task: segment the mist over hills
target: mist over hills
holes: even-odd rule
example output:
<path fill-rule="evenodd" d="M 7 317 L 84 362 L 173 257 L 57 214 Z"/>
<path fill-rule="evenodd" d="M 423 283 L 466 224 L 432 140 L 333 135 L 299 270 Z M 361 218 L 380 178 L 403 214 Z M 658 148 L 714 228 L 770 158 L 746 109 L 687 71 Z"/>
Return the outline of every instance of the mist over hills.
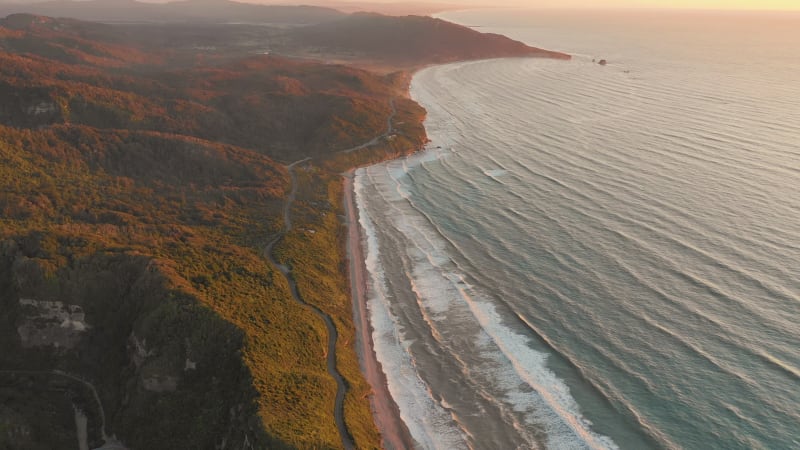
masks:
<path fill-rule="evenodd" d="M 0 16 L 18 13 L 27 13 L 55 17 L 66 17 L 90 21 L 113 22 L 162 22 L 225 23 L 233 22 L 246 23 L 267 23 L 277 25 L 302 25 L 319 23 L 344 17 L 344 13 L 331 8 L 311 6 L 266 5 L 236 2 L 227 0 L 189 0 L 164 3 L 146 3 L 133 0 L 99 0 L 79 1 L 57 0 L 37 3 L 15 4 L 0 4 Z"/>
<path fill-rule="evenodd" d="M 68 17 L 117 25 L 111 28 L 62 20 L 59 26 L 78 34 L 86 39 L 129 44 L 156 52 L 172 51 L 173 62 L 193 63 L 185 58 L 205 54 L 215 58 L 226 57 L 232 58 L 267 53 L 301 58 L 401 68 L 466 59 L 512 56 L 533 56 L 568 59 L 568 55 L 534 48 L 500 35 L 482 33 L 470 28 L 425 16 L 389 16 L 372 13 L 346 14 L 332 9 L 307 6 L 254 5 L 221 0 L 192 0 L 160 4 L 150 4 L 129 0 L 91 0 L 86 2 L 60 1 L 14 6 L 11 10 L 34 10 L 23 13 L 55 17 Z"/>

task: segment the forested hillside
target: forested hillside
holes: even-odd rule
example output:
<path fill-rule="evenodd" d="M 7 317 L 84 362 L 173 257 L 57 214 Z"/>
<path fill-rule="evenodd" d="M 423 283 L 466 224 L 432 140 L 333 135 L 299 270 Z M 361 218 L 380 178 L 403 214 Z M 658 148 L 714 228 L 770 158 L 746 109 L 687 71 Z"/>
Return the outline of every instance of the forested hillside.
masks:
<path fill-rule="evenodd" d="M 347 384 L 344 413 L 347 430 L 358 448 L 375 448 L 381 444 L 369 410 L 369 388 L 359 373 L 344 259 L 339 172 L 354 166 L 414 152 L 424 144 L 423 109 L 404 96 L 409 73 L 379 74 L 335 64 L 251 51 L 253 35 L 275 48 L 296 49 L 300 38 L 243 26 L 218 26 L 214 46 L 198 45 L 195 39 L 208 39 L 201 28 L 160 25 L 111 25 L 19 14 L 0 20 L 0 349 L 0 448 L 45 449 L 75 447 L 76 417 L 87 416 L 90 449 L 118 439 L 131 449 L 282 448 L 337 448 L 342 444 L 332 416 L 336 387 L 325 366 L 327 330 L 317 316 L 293 300 L 287 280 L 264 255 L 265 247 L 284 227 L 283 206 L 291 183 L 286 164 L 309 158 L 297 171 L 298 197 L 291 210 L 296 225 L 275 249 L 281 263 L 292 269 L 301 296 L 330 316 L 338 331 L 336 363 Z M 431 55 L 411 55 L 392 47 L 381 63 L 432 62 Z M 447 58 L 487 55 L 485 47 L 471 54 L 455 48 Z M 337 51 L 361 51 L 340 41 Z M 181 44 L 167 45 L 175 36 L 182 36 Z"/>
<path fill-rule="evenodd" d="M 383 133 L 400 77 L 378 76 L 360 70 L 270 56 L 255 56 L 231 60 L 224 55 L 199 57 L 114 39 L 114 27 L 19 14 L 0 21 L 0 322 L 0 380 L 0 440 L 16 448 L 55 448 L 75 445 L 74 404 L 89 416 L 89 443 L 99 447 L 105 431 L 136 449 L 241 447 L 336 447 L 340 443 L 331 415 L 334 390 L 321 356 L 327 336 L 323 325 L 307 310 L 292 301 L 284 278 L 264 259 L 263 248 L 282 226 L 281 210 L 288 185 L 285 163 L 308 156 L 325 158 Z M 375 446 L 378 442 L 365 397 L 349 396 L 348 426 L 360 446 Z M 102 402 L 106 430 L 99 427 L 101 413 L 85 385 L 52 370 L 91 382 Z M 348 375 L 352 387 L 364 389 L 351 348 Z M 342 277 L 336 260 L 332 276 Z M 39 421 L 43 411 L 51 420 Z"/>

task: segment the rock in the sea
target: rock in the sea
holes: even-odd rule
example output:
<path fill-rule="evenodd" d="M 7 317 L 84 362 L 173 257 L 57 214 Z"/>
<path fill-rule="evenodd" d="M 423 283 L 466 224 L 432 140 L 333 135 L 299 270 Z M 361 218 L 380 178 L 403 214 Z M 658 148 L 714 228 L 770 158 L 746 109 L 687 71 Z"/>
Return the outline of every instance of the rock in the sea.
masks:
<path fill-rule="evenodd" d="M 603 66 L 605 66 L 607 63 L 608 62 L 604 59 L 602 59 L 597 63 Z"/>

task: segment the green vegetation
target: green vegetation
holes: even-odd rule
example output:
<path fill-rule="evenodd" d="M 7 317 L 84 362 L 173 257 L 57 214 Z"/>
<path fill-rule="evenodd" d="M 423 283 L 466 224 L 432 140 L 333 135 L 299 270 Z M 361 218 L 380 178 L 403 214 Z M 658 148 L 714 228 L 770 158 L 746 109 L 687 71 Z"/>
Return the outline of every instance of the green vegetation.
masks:
<path fill-rule="evenodd" d="M 426 139 L 421 122 L 425 112 L 416 103 L 403 99 L 396 99 L 397 111 L 394 138 L 383 140 L 377 144 L 356 152 L 337 154 L 295 169 L 298 186 L 297 197 L 291 209 L 293 228 L 278 245 L 276 251 L 282 263 L 290 267 L 303 299 L 319 308 L 331 317 L 339 333 L 337 345 L 337 367 L 349 385 L 345 403 L 345 420 L 358 448 L 376 448 L 379 441 L 367 400 L 371 390 L 361 374 L 355 347 L 355 332 L 346 259 L 346 228 L 340 219 L 344 214 L 341 170 L 409 154 L 419 149 Z"/>
<path fill-rule="evenodd" d="M 285 163 L 311 156 L 311 161 L 296 169 L 299 190 L 291 211 L 294 226 L 274 249 L 281 262 L 291 267 L 301 297 L 330 316 L 338 330 L 337 367 L 348 385 L 344 411 L 346 426 L 359 448 L 378 448 L 381 442 L 368 406 L 370 389 L 361 375 L 357 358 L 345 258 L 340 173 L 351 168 L 411 153 L 424 144 L 423 109 L 403 96 L 410 76 L 405 72 L 378 74 L 345 66 L 263 55 L 241 57 L 242 40 L 264 35 L 259 27 L 218 26 L 215 50 L 199 49 L 197 39 L 211 39 L 203 29 L 146 25 L 148 33 L 137 34 L 143 25 L 112 26 L 18 14 L 0 21 L 0 349 L 0 448 L 58 448 L 74 444 L 74 407 L 87 414 L 90 448 L 101 446 L 103 431 L 115 435 L 131 448 L 339 448 L 341 443 L 332 414 L 337 387 L 325 369 L 326 327 L 310 310 L 293 301 L 286 279 L 263 255 L 266 244 L 284 228 L 282 210 L 290 182 Z M 270 46 L 289 48 L 302 40 L 264 27 L 266 36 L 281 37 Z M 408 62 L 408 52 L 390 49 L 382 64 L 394 54 L 397 64 Z M 391 132 L 385 133 L 392 106 L 396 109 Z M 378 136 L 374 146 L 348 151 Z M 178 35 L 179 44 L 163 45 Z M 418 64 L 433 60 L 420 54 Z"/>
<path fill-rule="evenodd" d="M 355 69 L 262 57 L 171 69 L 162 54 L 86 40 L 49 19 L 14 19 L 13 27 L 4 28 L 0 66 L 0 226 L 2 312 L 0 370 L 10 370 L 3 385 L 26 385 L 31 393 L 4 401 L 4 426 L 21 433 L 37 431 L 36 413 L 43 401 L 22 401 L 40 397 L 63 399 L 52 410 L 66 425 L 51 434 L 39 434 L 47 445 L 70 441 L 71 404 L 81 405 L 90 415 L 90 444 L 102 445 L 98 406 L 80 385 L 47 372 L 57 368 L 93 383 L 103 402 L 108 429 L 133 448 L 208 448 L 216 445 L 268 447 L 336 448 L 341 444 L 331 415 L 336 386 L 326 372 L 324 355 L 327 332 L 317 317 L 292 301 L 284 278 L 269 265 L 262 253 L 266 242 L 283 226 L 280 212 L 289 182 L 285 168 L 270 158 L 296 159 L 298 147 L 323 161 L 337 150 L 354 146 L 383 132 L 389 112 L 387 92 L 395 88 L 395 76 L 379 76 Z M 354 351 L 348 299 L 337 238 L 339 221 L 331 212 L 316 244 L 336 247 L 330 253 L 317 246 L 303 249 L 326 255 L 316 267 L 325 266 L 337 285 L 301 286 L 307 297 L 332 315 L 344 336 L 339 342 L 339 368 L 353 388 L 347 399 L 347 424 L 361 449 L 380 446 Z M 88 326 L 72 348 L 25 345 L 16 329 L 37 311 L 21 307 L 19 298 L 81 306 Z M 330 288 L 336 295 L 336 311 L 316 300 Z M 299 280 L 306 280 L 305 266 L 296 271 Z M 1 439 L 15 442 L 9 430 Z"/>
<path fill-rule="evenodd" d="M 3 196 L 1 273 L 3 294 L 2 369 L 31 370 L 61 369 L 92 381 L 100 392 L 111 428 L 134 448 L 162 448 L 166 446 L 203 448 L 227 436 L 230 442 L 241 442 L 251 427 L 255 430 L 250 441 L 269 442 L 261 424 L 253 425 L 259 393 L 253 379 L 274 377 L 284 369 L 281 358 L 273 356 L 264 368 L 251 363 L 250 353 L 264 353 L 264 345 L 287 353 L 304 351 L 319 340 L 319 335 L 288 338 L 279 325 L 265 330 L 262 317 L 292 318 L 313 328 L 313 318 L 298 308 L 275 302 L 288 294 L 258 253 L 242 244 L 248 240 L 256 242 L 255 232 L 266 237 L 276 226 L 277 217 L 264 217 L 261 206 L 278 203 L 286 184 L 285 172 L 266 157 L 239 149 L 167 139 L 173 151 L 165 161 L 166 152 L 154 154 L 151 161 L 141 148 L 156 149 L 167 138 L 59 126 L 37 132 L 0 127 L 0 167 Z M 74 349 L 25 348 L 15 331 L 25 316 L 16 299 L 27 298 L 81 306 L 91 327 Z M 199 153 L 212 161 L 221 154 L 231 156 L 239 152 L 243 158 L 214 173 L 237 181 L 219 186 L 185 169 Z M 178 378 L 178 389 L 164 394 L 147 389 L 144 381 L 153 374 Z M 131 340 L 138 339 L 151 354 L 137 362 Z M 8 402 L 5 406 L 24 414 L 28 405 Z M 132 166 L 131 151 L 141 155 L 138 166 Z M 187 358 L 197 364 L 194 370 L 184 370 Z M 81 402 L 91 404 L 86 395 L 74 394 Z M 254 167 L 261 168 L 248 178 L 245 174 Z M 230 418 L 230 409 L 240 411 Z"/>
<path fill-rule="evenodd" d="M 371 13 L 357 13 L 336 21 L 327 21 L 314 25 L 293 30 L 289 33 L 293 41 L 324 55 L 336 54 L 351 60 L 365 60 L 388 63 L 392 66 L 417 67 L 424 63 L 440 63 L 471 59 L 526 56 L 570 59 L 569 55 L 531 47 L 502 35 L 482 33 L 472 29 L 436 18 L 421 16 L 394 17 Z"/>

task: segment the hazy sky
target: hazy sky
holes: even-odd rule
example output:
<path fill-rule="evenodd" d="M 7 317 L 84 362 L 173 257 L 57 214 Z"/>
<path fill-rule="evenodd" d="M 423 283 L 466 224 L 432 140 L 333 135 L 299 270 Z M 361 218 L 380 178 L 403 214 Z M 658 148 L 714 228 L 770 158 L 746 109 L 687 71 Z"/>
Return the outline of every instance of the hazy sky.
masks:
<path fill-rule="evenodd" d="M 334 6 L 344 3 L 369 4 L 435 4 L 462 5 L 466 7 L 478 7 L 482 6 L 497 7 L 547 8 L 570 8 L 593 9 L 620 8 L 652 8 L 687 9 L 744 10 L 787 10 L 800 11 L 800 0 L 406 0 L 402 1 L 392 0 L 232 0 L 242 2 L 276 4 L 304 4 L 325 6 L 329 5 Z M 41 2 L 46 0 L 0 0 L 0 3 L 28 3 Z M 179 0 L 136 0 L 145 2 L 160 3 Z"/>
<path fill-rule="evenodd" d="M 481 0 L 430 0 L 426 2 L 435 3 L 462 4 L 466 6 L 492 5 L 497 6 L 503 5 L 525 7 L 570 8 L 574 7 L 587 8 L 673 8 L 712 9 L 800 10 L 800 0 L 497 0 L 493 1 Z M 378 3 L 398 3 L 390 0 L 370 0 Z M 318 0 L 316 3 L 325 3 L 325 0 Z"/>

